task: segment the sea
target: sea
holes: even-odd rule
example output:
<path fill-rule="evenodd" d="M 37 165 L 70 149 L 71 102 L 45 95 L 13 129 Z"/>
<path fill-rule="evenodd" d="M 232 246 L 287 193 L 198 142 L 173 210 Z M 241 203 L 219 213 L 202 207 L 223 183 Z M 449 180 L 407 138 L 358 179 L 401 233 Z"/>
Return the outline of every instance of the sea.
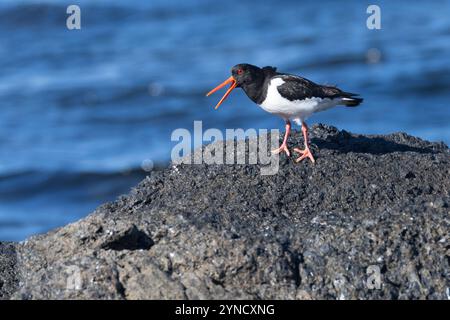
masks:
<path fill-rule="evenodd" d="M 309 124 L 321 122 L 352 132 L 371 134 L 383 134 L 401 131 L 433 141 L 450 142 L 450 1 L 310 1 L 190 0 L 112 1 L 2 0 L 0 8 L 0 241 L 22 241 L 28 237 L 77 220 L 87 215 L 101 204 L 126 193 L 150 172 L 168 166 L 175 143 L 171 138 L 172 132 L 180 127 L 192 131 L 194 121 L 202 121 L 203 128 L 284 129 L 284 121 L 263 111 L 249 100 L 241 90 L 235 90 L 218 110 L 213 110 L 222 93 L 206 98 L 204 94 L 230 76 L 231 66 L 240 63 L 276 66 L 279 71 L 297 74 L 322 84 L 337 85 L 346 91 L 359 93 L 365 100 L 359 108 L 337 108 L 311 116 Z M 68 20 L 77 18 L 80 29 L 68 29 Z M 76 4 L 80 14 L 76 16 L 67 7 Z"/>

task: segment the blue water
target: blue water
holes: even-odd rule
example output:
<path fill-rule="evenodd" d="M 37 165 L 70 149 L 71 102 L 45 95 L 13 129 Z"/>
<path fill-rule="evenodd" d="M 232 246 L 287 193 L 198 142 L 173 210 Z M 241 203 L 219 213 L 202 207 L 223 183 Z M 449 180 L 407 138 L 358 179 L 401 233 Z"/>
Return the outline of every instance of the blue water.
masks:
<path fill-rule="evenodd" d="M 136 1 L 75 1 L 81 8 L 81 30 L 69 31 L 66 27 L 66 8 L 73 1 L 25 1 L 12 0 L 0 2 L 0 240 L 19 240 L 81 218 L 100 204 L 126 192 L 147 174 L 141 167 L 143 161 L 160 166 L 167 165 L 173 145 L 169 137 L 175 128 L 192 129 L 194 120 L 203 120 L 203 128 L 283 128 L 282 121 L 260 110 L 237 89 L 218 111 L 212 110 L 221 95 L 205 98 L 204 93 L 229 76 L 229 68 L 237 63 L 246 62 L 262 66 L 273 65 L 286 72 L 297 73 L 320 83 L 336 84 L 345 90 L 362 94 L 366 101 L 360 108 L 336 108 L 311 118 L 309 123 L 322 122 L 359 133 L 384 133 L 403 131 L 434 141 L 450 142 L 450 34 L 450 1 L 411 2 L 407 1 L 377 1 L 381 8 L 381 30 L 366 29 L 367 7 L 372 1 L 258 1 L 238 0 L 216 1 Z"/>

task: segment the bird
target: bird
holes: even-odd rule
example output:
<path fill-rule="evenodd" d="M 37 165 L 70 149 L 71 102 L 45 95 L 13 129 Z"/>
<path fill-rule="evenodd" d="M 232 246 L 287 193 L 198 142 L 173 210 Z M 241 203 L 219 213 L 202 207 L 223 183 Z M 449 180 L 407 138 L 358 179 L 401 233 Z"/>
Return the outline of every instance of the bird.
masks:
<path fill-rule="evenodd" d="M 300 126 L 304 139 L 304 148 L 294 148 L 293 151 L 301 155 L 294 161 L 299 162 L 307 158 L 314 164 L 315 159 L 311 151 L 308 137 L 309 131 L 306 121 L 312 114 L 326 110 L 339 105 L 350 107 L 355 107 L 361 104 L 364 100 L 357 94 L 343 91 L 335 86 L 317 84 L 310 80 L 293 74 L 277 72 L 277 67 L 267 66 L 262 68 L 246 63 L 241 63 L 232 67 L 230 77 L 205 95 L 209 96 L 229 84 L 231 85 L 215 107 L 216 110 L 235 88 L 241 88 L 251 100 L 264 110 L 282 118 L 285 123 L 285 134 L 282 143 L 279 148 L 271 151 L 275 154 L 283 152 L 290 158 L 290 152 L 287 145 L 288 138 L 291 130 L 291 121 Z"/>

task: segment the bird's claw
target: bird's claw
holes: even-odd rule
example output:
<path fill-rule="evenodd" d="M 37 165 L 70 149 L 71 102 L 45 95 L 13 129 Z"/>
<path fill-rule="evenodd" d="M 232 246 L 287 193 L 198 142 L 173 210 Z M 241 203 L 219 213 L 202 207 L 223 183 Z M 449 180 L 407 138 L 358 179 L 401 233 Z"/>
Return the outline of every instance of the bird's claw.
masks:
<path fill-rule="evenodd" d="M 290 154 L 289 150 L 285 144 L 283 144 L 277 149 L 275 149 L 271 151 L 273 155 L 274 154 L 278 154 L 282 152 L 285 152 L 288 157 L 290 157 Z"/>
<path fill-rule="evenodd" d="M 309 148 L 305 148 L 304 150 L 297 148 L 292 149 L 296 152 L 301 154 L 301 156 L 294 161 L 297 163 L 305 159 L 305 158 L 309 158 L 314 165 L 315 161 L 315 160 Z"/>

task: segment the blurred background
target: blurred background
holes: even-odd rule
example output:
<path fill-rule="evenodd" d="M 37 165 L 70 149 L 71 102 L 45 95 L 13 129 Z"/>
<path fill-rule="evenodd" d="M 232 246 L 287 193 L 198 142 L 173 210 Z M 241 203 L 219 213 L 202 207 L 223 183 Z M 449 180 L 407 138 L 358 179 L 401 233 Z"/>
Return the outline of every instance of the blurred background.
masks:
<path fill-rule="evenodd" d="M 434 141 L 450 142 L 450 18 L 450 0 L 413 3 L 409 1 L 257 1 L 243 0 L 209 1 L 196 0 L 58 1 L 0 1 L 0 240 L 19 240 L 81 218 L 101 204 L 127 192 L 153 168 L 168 166 L 171 148 L 176 144 L 170 140 L 171 132 L 178 127 L 192 130 L 194 120 L 202 120 L 204 128 L 284 128 L 283 121 L 257 108 L 240 90 L 236 90 L 218 111 L 212 110 L 222 94 L 206 98 L 205 93 L 227 78 L 232 65 L 245 62 L 261 66 L 274 65 L 282 71 L 299 74 L 319 83 L 337 85 L 348 91 L 360 93 L 366 100 L 360 108 L 336 108 L 310 118 L 309 123 L 322 122 L 359 133 L 387 133 L 401 131 Z M 371 3 L 381 6 L 381 30 L 370 30 L 366 28 L 367 8 Z M 75 3 L 81 7 L 81 30 L 67 30 L 67 6 Z"/>

